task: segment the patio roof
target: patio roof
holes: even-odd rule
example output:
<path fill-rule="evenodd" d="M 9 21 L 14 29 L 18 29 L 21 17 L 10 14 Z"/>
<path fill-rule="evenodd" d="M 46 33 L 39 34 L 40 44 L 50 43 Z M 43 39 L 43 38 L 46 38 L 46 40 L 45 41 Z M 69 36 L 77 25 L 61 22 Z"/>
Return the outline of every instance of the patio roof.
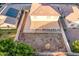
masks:
<path fill-rule="evenodd" d="M 60 28 L 60 27 L 57 21 L 32 21 L 31 24 L 30 29 L 53 29 Z"/>

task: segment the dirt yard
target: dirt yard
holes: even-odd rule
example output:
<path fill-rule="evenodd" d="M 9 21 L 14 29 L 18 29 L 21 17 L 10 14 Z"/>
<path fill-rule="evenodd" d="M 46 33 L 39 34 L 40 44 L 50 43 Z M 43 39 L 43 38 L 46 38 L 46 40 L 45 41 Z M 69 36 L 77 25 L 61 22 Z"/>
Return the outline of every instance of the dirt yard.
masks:
<path fill-rule="evenodd" d="M 19 36 L 19 40 L 25 42 L 30 45 L 37 49 L 38 52 L 54 52 L 61 51 L 66 52 L 65 43 L 64 45 L 63 39 L 61 33 L 57 34 L 58 33 L 29 33 L 31 34 L 27 33 L 29 34 L 22 34 Z"/>

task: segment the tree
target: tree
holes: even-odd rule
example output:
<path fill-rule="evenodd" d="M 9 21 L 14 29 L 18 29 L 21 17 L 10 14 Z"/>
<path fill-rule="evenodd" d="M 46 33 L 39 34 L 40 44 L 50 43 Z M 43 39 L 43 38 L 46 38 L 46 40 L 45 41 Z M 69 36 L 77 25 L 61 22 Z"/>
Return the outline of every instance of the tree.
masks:
<path fill-rule="evenodd" d="M 76 40 L 72 42 L 71 47 L 72 51 L 78 53 L 79 53 L 79 40 Z"/>
<path fill-rule="evenodd" d="M 27 56 L 36 55 L 34 53 L 35 51 L 36 50 L 29 45 L 21 42 L 15 41 L 11 39 L 6 39 L 4 40 L 0 40 L 0 55 L 3 56 L 1 55 L 6 56 Z"/>

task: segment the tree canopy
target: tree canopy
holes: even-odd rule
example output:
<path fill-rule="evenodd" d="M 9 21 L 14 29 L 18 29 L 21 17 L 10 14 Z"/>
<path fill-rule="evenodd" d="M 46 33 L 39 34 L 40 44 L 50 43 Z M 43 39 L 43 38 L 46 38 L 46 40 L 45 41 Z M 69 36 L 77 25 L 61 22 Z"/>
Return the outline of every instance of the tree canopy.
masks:
<path fill-rule="evenodd" d="M 72 42 L 71 47 L 72 51 L 78 53 L 79 53 L 79 40 L 76 40 Z"/>
<path fill-rule="evenodd" d="M 29 56 L 34 55 L 35 49 L 33 48 L 29 45 L 18 41 L 14 41 L 13 39 L 7 39 L 3 40 L 0 40 L 0 55 L 3 56 Z"/>

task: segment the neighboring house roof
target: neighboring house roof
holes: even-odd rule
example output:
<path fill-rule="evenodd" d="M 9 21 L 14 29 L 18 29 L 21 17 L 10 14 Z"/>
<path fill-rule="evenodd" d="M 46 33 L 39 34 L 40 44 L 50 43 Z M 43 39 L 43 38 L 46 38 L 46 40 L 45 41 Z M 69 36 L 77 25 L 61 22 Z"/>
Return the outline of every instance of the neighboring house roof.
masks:
<path fill-rule="evenodd" d="M 13 8 L 19 10 L 19 11 L 23 9 L 27 9 L 27 10 L 31 8 L 31 3 L 26 4 L 24 3 L 18 4 L 14 3 L 16 4 L 7 4 L 7 7 L 3 10 L 4 11 L 0 14 L 5 15 L 9 8 Z M 3 9 L 3 8 L 2 7 L 2 9 Z"/>
<path fill-rule="evenodd" d="M 16 18 L 19 12 L 20 11 L 14 8 L 9 8 L 7 12 L 6 11 L 6 16 L 12 17 Z"/>
<path fill-rule="evenodd" d="M 13 25 L 17 25 L 16 24 L 18 20 L 19 19 L 16 19 L 17 16 L 19 12 L 20 11 L 14 8 L 9 8 L 6 13 L 5 15 L 0 15 L 0 25 L 4 24 L 4 23 Z"/>
<path fill-rule="evenodd" d="M 15 18 L 2 15 L 0 15 L 0 25 L 6 23 L 14 25 L 16 25 L 18 19 Z"/>
<path fill-rule="evenodd" d="M 60 16 L 60 15 L 55 9 L 48 5 L 45 5 L 37 3 L 33 3 L 31 7 L 30 14 L 30 15 L 37 16 Z"/>
<path fill-rule="evenodd" d="M 69 14 L 66 18 L 68 20 L 73 22 L 74 21 L 79 21 L 79 10 L 77 6 L 72 6 L 73 12 Z"/>
<path fill-rule="evenodd" d="M 11 25 L 16 25 L 17 21 L 17 19 L 15 18 L 9 17 L 8 16 L 4 22 L 4 23 L 13 24 Z"/>

